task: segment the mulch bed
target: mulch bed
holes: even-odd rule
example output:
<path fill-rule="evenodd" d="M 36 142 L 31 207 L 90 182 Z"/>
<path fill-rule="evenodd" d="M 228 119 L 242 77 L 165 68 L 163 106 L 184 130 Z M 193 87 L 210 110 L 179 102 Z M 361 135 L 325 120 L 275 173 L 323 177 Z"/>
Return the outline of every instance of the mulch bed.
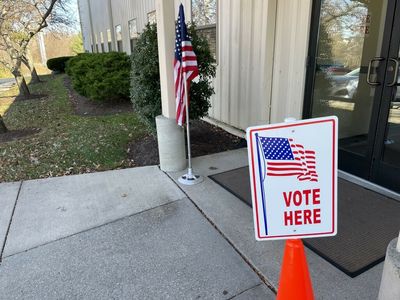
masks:
<path fill-rule="evenodd" d="M 65 76 L 64 83 L 68 91 L 68 97 L 71 102 L 73 107 L 76 114 L 82 116 L 97 116 L 117 114 L 117 113 L 132 112 L 133 110 L 132 105 L 130 101 L 122 100 L 119 102 L 108 103 L 96 102 L 81 95 L 80 95 L 73 89 L 71 79 Z"/>
<path fill-rule="evenodd" d="M 200 156 L 231 150 L 247 147 L 246 140 L 231 134 L 218 127 L 212 125 L 204 121 L 196 120 L 191 122 L 191 147 L 192 157 Z M 151 135 L 149 135 L 139 140 L 135 140 L 129 143 L 127 152 L 128 154 L 128 158 L 132 161 L 135 166 L 155 165 L 159 164 L 158 147 L 157 139 Z"/>
<path fill-rule="evenodd" d="M 191 149 L 193 157 L 216 153 L 246 147 L 246 141 L 243 139 L 228 133 L 222 129 L 200 120 L 191 121 Z M 108 103 L 99 103 L 80 95 L 73 89 L 70 77 L 64 77 L 64 83 L 68 91 L 68 97 L 72 104 L 76 114 L 82 116 L 93 116 L 108 115 L 125 112 L 133 112 L 132 104 L 130 102 Z M 156 137 L 150 134 L 141 138 L 140 140 L 136 139 L 129 143 L 127 149 L 127 158 L 133 166 L 140 166 L 155 165 L 159 164 L 158 145 Z"/>
<path fill-rule="evenodd" d="M 0 143 L 3 143 L 17 140 L 40 132 L 40 129 L 38 128 L 24 128 L 26 129 L 18 130 L 11 130 L 5 133 L 1 133 L 0 136 Z"/>

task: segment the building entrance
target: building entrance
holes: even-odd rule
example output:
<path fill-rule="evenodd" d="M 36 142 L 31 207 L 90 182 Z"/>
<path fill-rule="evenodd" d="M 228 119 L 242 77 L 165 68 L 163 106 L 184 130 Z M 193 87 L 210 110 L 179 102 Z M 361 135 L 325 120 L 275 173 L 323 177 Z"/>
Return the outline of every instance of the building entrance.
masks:
<path fill-rule="evenodd" d="M 306 87 L 304 113 L 304 118 L 335 115 L 339 118 L 339 168 L 343 170 L 374 182 L 400 193 L 400 95 L 399 80 L 400 8 L 400 0 L 371 1 L 367 0 L 321 0 L 314 3 Z"/>

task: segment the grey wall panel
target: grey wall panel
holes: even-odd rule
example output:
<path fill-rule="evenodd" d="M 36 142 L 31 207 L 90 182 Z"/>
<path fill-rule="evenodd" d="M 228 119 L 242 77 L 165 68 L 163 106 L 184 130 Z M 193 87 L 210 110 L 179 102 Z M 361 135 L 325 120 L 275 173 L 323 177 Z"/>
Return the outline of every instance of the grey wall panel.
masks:
<path fill-rule="evenodd" d="M 78 0 L 78 7 L 80 18 L 81 28 L 82 32 L 84 49 L 87 51 L 91 51 L 91 47 L 90 43 L 91 33 L 89 15 L 88 4 L 87 0 Z"/>
<path fill-rule="evenodd" d="M 93 24 L 93 29 L 94 33 L 97 38 L 97 44 L 100 50 L 100 33 L 102 33 L 104 38 L 105 49 L 107 52 L 107 31 L 108 29 L 112 30 L 110 22 L 109 0 L 90 0 L 90 4 Z"/>

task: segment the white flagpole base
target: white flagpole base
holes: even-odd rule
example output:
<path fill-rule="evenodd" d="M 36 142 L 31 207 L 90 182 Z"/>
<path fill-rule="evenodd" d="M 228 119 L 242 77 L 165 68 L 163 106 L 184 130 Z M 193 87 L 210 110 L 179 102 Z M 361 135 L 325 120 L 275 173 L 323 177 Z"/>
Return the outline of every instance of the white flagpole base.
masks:
<path fill-rule="evenodd" d="M 191 168 L 189 168 L 188 171 L 188 173 L 181 176 L 178 180 L 181 184 L 186 185 L 194 185 L 202 182 L 204 179 L 202 176 L 193 174 Z"/>
<path fill-rule="evenodd" d="M 189 174 L 184 174 L 186 175 L 182 175 L 178 180 L 181 184 L 186 185 L 195 185 L 202 182 L 204 179 L 202 176 L 198 175 L 193 175 L 189 176 Z"/>

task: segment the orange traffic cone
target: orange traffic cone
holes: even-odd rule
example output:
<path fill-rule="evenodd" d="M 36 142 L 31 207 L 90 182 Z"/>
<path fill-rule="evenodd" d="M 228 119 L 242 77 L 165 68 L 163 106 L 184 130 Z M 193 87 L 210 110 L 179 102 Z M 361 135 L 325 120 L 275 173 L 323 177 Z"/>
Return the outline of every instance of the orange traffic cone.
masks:
<path fill-rule="evenodd" d="M 302 241 L 300 239 L 296 240 L 287 240 L 285 247 L 279 285 L 276 300 L 313 300 L 314 298 L 312 286 L 307 264 L 304 248 Z"/>

